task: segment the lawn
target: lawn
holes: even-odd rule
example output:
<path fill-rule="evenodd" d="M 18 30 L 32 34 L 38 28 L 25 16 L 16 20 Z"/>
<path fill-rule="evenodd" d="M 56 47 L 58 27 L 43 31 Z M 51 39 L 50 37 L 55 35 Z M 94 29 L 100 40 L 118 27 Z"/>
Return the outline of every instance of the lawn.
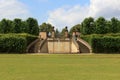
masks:
<path fill-rule="evenodd" d="M 10 54 L 11 55 L 5 54 L 1 54 L 0 57 L 0 80 L 120 80 L 120 55 L 116 54 L 112 55 L 102 55 L 104 54 L 96 55 L 95 54 L 89 55 L 83 55 L 61 54 L 53 54 L 49 55 L 49 54 L 34 55 L 30 55 L 28 54 L 24 55 Z"/>

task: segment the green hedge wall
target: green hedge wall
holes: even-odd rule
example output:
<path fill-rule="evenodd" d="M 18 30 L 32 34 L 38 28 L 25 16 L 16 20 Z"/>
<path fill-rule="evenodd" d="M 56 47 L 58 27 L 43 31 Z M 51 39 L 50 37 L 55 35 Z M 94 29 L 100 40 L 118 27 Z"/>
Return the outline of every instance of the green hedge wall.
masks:
<path fill-rule="evenodd" d="M 30 43 L 36 39 L 37 39 L 37 37 L 32 35 L 26 34 L 0 34 L 0 52 L 5 53 L 25 53 L 27 47 Z"/>
<path fill-rule="evenodd" d="M 8 53 L 12 52 L 19 53 L 25 52 L 26 46 L 27 46 L 26 43 L 27 42 L 25 38 L 21 37 L 9 36 L 4 36 L 6 37 L 2 36 L 0 39 L 0 52 L 4 52 Z"/>
<path fill-rule="evenodd" d="M 13 35 L 22 37 L 26 38 L 27 42 L 27 46 L 36 39 L 39 37 L 29 34 L 23 33 L 21 34 L 13 34 Z"/>
<path fill-rule="evenodd" d="M 94 53 L 120 53 L 120 37 L 116 37 L 107 36 L 103 37 L 96 37 L 92 38 L 91 42 L 92 44 L 92 48 Z"/>
<path fill-rule="evenodd" d="M 93 51 L 93 53 L 120 53 L 120 34 L 119 33 L 117 34 L 107 34 L 103 35 L 99 34 L 85 35 L 82 35 L 81 38 L 88 42 L 91 46 Z"/>

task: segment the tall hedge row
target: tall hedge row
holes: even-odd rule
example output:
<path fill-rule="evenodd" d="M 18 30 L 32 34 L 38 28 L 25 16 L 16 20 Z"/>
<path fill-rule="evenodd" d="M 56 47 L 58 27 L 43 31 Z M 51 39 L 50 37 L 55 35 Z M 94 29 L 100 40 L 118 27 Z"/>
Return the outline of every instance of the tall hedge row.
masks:
<path fill-rule="evenodd" d="M 120 34 L 109 34 L 103 35 L 99 34 L 101 35 L 95 34 L 91 35 L 82 35 L 82 37 L 80 38 L 82 38 L 90 44 L 92 48 L 93 53 L 120 53 Z"/>
<path fill-rule="evenodd" d="M 36 39 L 39 38 L 37 36 L 29 34 L 23 33 L 19 34 L 10 34 L 8 35 L 13 35 L 21 37 L 24 37 L 27 41 L 27 46 Z"/>
<path fill-rule="evenodd" d="M 11 36 L 7 36 L 9 37 L 1 37 L 0 40 L 0 52 L 5 52 L 10 53 L 8 52 L 13 52 L 18 53 L 16 52 L 20 53 L 24 52 L 27 45 L 26 46 L 26 42 L 27 42 L 25 38 L 21 37 L 17 37 L 13 36 L 15 37 Z"/>
<path fill-rule="evenodd" d="M 31 42 L 37 38 L 38 37 L 27 34 L 0 34 L 0 52 L 5 53 L 25 53 L 27 47 Z"/>
<path fill-rule="evenodd" d="M 120 37 L 116 37 L 107 36 L 103 37 L 96 37 L 92 38 L 91 42 L 92 44 L 93 52 L 96 53 L 120 53 Z"/>

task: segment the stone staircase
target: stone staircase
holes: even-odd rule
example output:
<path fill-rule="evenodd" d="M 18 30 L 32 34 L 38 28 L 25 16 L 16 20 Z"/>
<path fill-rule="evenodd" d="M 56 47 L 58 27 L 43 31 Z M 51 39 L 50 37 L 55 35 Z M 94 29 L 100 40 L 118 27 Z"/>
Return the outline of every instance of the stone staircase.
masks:
<path fill-rule="evenodd" d="M 61 53 L 63 52 L 68 53 L 66 52 L 71 53 L 91 53 L 92 51 L 92 49 L 90 45 L 85 41 L 80 38 L 75 38 L 77 39 L 73 38 L 71 39 L 73 40 L 64 40 L 59 42 L 55 40 L 51 40 L 51 41 L 46 38 L 47 39 L 39 39 L 41 38 L 37 39 L 30 44 L 27 48 L 26 52 L 31 53 L 48 53 L 52 50 L 56 53 L 58 52 Z M 52 47 L 54 48 L 52 49 L 51 49 Z M 53 45 L 54 42 L 54 46 Z M 50 46 L 51 44 L 52 46 Z"/>
<path fill-rule="evenodd" d="M 47 45 L 48 47 L 47 43 L 47 39 L 37 39 L 34 41 L 27 47 L 26 52 L 29 53 L 48 53 L 48 49 Z"/>
<path fill-rule="evenodd" d="M 41 40 L 41 42 L 39 44 L 38 49 L 38 53 L 48 53 L 48 44 L 47 39 L 45 39 Z"/>
<path fill-rule="evenodd" d="M 92 48 L 91 47 L 87 42 L 80 38 L 77 38 L 77 42 L 79 46 L 80 52 L 81 53 L 92 53 Z"/>
<path fill-rule="evenodd" d="M 37 39 L 30 44 L 28 46 L 26 50 L 27 53 L 35 53 L 36 51 L 35 47 L 37 46 L 34 46 L 40 42 L 40 39 Z"/>

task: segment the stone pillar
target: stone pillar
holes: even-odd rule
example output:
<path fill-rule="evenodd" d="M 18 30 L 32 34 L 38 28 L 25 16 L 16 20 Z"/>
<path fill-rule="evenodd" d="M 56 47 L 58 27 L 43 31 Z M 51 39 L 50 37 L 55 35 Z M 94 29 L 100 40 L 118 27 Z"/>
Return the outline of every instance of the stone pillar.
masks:
<path fill-rule="evenodd" d="M 51 36 L 53 38 L 55 38 L 55 32 L 54 27 L 52 27 L 52 31 Z"/>
<path fill-rule="evenodd" d="M 80 32 L 77 31 L 76 33 L 77 37 L 80 37 Z"/>
<path fill-rule="evenodd" d="M 47 38 L 47 32 L 40 32 L 39 35 L 40 38 L 45 39 Z"/>
<path fill-rule="evenodd" d="M 65 29 L 65 38 L 68 38 L 68 30 L 66 26 Z"/>
<path fill-rule="evenodd" d="M 72 36 L 72 37 L 77 36 L 75 37 L 80 37 L 80 32 L 76 31 L 73 31 Z"/>
<path fill-rule="evenodd" d="M 73 31 L 72 36 L 76 41 L 77 39 L 76 31 Z"/>
<path fill-rule="evenodd" d="M 75 30 L 72 34 L 72 36 L 76 36 L 76 33 Z"/>

